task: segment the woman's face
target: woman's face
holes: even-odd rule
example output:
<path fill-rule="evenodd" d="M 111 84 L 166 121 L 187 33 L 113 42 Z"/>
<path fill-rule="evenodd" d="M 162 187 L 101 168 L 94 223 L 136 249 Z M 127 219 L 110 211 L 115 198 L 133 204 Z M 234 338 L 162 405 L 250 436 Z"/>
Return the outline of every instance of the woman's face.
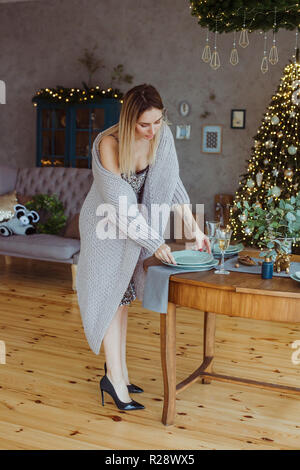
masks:
<path fill-rule="evenodd" d="M 155 108 L 151 108 L 140 115 L 136 124 L 136 137 L 139 141 L 139 139 L 151 140 L 159 129 L 162 123 L 163 114 L 162 110 Z"/>

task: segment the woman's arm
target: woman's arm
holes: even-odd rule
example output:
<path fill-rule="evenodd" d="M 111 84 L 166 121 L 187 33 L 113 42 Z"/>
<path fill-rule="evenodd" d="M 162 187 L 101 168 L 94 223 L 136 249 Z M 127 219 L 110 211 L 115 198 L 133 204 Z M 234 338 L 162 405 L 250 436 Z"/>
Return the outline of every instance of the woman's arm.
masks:
<path fill-rule="evenodd" d="M 193 245 L 193 249 L 200 250 L 206 248 L 209 254 L 211 252 L 211 248 L 209 240 L 207 236 L 202 232 L 195 219 L 190 208 L 189 204 L 175 204 L 174 209 L 175 213 L 179 215 L 183 221 L 184 227 L 184 234 L 187 236 L 185 237 L 195 241 L 191 242 L 191 248 Z"/>
<path fill-rule="evenodd" d="M 172 202 L 172 204 L 190 204 L 190 199 L 188 194 L 186 190 L 180 177 L 178 175 L 178 178 L 173 197 Z"/>

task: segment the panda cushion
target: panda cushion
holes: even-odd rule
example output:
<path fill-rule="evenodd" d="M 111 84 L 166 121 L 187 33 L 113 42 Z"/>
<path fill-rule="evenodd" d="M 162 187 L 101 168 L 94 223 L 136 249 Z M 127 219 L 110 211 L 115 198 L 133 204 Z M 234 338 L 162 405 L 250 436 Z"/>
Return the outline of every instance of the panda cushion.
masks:
<path fill-rule="evenodd" d="M 0 236 L 21 235 L 28 235 L 36 233 L 36 229 L 34 225 L 38 222 L 40 218 L 38 213 L 33 210 L 28 210 L 24 205 L 18 204 L 14 206 L 15 215 L 11 219 L 5 222 L 0 223 Z"/>

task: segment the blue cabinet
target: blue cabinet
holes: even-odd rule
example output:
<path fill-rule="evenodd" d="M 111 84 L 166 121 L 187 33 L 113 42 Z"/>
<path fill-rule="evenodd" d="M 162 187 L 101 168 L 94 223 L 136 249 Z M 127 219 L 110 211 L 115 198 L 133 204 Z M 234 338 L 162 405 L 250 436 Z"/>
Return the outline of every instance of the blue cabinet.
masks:
<path fill-rule="evenodd" d="M 37 147 L 36 166 L 57 166 L 81 168 L 91 168 L 91 163 L 92 159 L 91 152 L 93 142 L 98 133 L 115 124 L 119 121 L 119 117 L 121 108 L 120 100 L 107 98 L 100 103 L 74 104 L 65 105 L 57 103 L 39 102 L 37 105 Z"/>

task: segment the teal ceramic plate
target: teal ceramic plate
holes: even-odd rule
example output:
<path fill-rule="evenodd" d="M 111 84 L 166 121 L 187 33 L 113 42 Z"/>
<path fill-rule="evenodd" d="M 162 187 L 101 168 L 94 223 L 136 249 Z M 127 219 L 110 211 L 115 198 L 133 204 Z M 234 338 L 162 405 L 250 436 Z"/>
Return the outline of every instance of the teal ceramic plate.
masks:
<path fill-rule="evenodd" d="M 218 265 L 219 264 L 219 260 L 217 260 L 213 259 L 212 261 L 201 266 L 189 265 L 175 265 L 171 263 L 167 263 L 163 261 L 162 262 L 166 265 L 174 268 L 183 269 L 188 269 L 186 270 L 194 269 L 198 271 L 207 270 L 208 270 Z"/>
<path fill-rule="evenodd" d="M 205 265 L 210 262 L 214 260 L 213 255 L 206 252 L 201 252 L 198 250 L 183 250 L 179 251 L 176 251 L 172 252 L 172 254 L 178 266 L 179 265 L 198 266 Z"/>
<path fill-rule="evenodd" d="M 300 271 L 296 271 L 298 272 L 293 273 L 295 277 L 299 279 L 300 281 Z"/>
<path fill-rule="evenodd" d="M 290 274 L 290 277 L 294 280 L 298 282 L 300 282 L 300 278 L 299 278 L 294 274 Z"/>

